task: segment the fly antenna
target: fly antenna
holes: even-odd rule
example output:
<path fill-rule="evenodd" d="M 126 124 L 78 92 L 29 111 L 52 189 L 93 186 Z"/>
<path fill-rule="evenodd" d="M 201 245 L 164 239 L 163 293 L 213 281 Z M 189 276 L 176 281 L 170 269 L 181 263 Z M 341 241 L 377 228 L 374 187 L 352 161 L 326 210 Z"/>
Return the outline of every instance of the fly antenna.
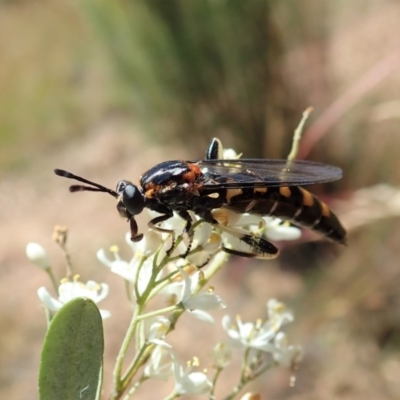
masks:
<path fill-rule="evenodd" d="M 54 172 L 56 175 L 70 179 L 73 179 L 92 186 L 80 185 L 71 185 L 69 189 L 71 192 L 84 191 L 89 191 L 104 192 L 109 194 L 116 198 L 119 196 L 117 192 L 104 186 L 88 180 L 82 177 L 76 175 L 67 171 L 60 169 L 55 169 Z"/>

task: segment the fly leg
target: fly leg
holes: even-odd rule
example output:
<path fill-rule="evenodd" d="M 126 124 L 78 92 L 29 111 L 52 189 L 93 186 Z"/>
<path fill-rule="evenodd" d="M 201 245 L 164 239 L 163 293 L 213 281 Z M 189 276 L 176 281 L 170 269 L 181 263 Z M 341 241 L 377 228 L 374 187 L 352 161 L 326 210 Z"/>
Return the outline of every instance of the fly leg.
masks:
<path fill-rule="evenodd" d="M 219 223 L 210 212 L 202 215 L 206 222 L 210 223 L 218 229 L 234 237 L 247 244 L 253 251 L 251 252 L 247 252 L 222 246 L 222 250 L 228 253 L 244 257 L 262 259 L 272 259 L 278 257 L 279 253 L 279 249 L 277 248 L 271 243 L 258 235 L 252 234 L 240 229 L 230 227 L 225 224 Z"/>
<path fill-rule="evenodd" d="M 261 237 L 241 230 L 228 227 L 220 224 L 214 225 L 219 229 L 237 238 L 243 242 L 250 246 L 253 252 L 246 252 L 239 250 L 228 248 L 224 246 L 222 249 L 227 253 L 249 258 L 268 259 L 272 259 L 278 257 L 279 251 L 273 244 Z"/>
<path fill-rule="evenodd" d="M 175 231 L 170 229 L 162 228 L 156 225 L 158 224 L 165 221 L 169 219 L 173 216 L 173 215 L 172 211 L 171 213 L 167 213 L 163 215 L 158 216 L 154 218 L 148 222 L 148 226 L 149 228 L 161 233 L 166 233 L 171 235 L 172 241 L 171 247 L 166 251 L 167 255 L 170 256 L 175 246 L 175 242 L 176 240 L 175 235 Z"/>
<path fill-rule="evenodd" d="M 193 243 L 194 235 L 194 229 L 192 229 L 193 221 L 191 215 L 186 211 L 181 211 L 177 213 L 186 223 L 183 230 L 183 234 L 188 236 L 189 241 L 185 252 L 179 255 L 182 258 L 186 258 L 190 252 Z M 167 253 L 168 257 L 170 255 L 176 246 L 175 232 L 171 230 L 163 229 L 163 232 L 171 233 L 173 241 L 171 246 Z M 159 219 L 156 223 L 161 222 Z M 167 218 L 161 220 L 163 221 L 169 218 Z"/>
<path fill-rule="evenodd" d="M 131 236 L 131 241 L 133 242 L 137 242 L 143 239 L 143 234 L 138 234 L 138 229 L 137 224 L 132 215 L 128 220 L 129 221 Z"/>
<path fill-rule="evenodd" d="M 167 220 L 173 216 L 172 212 L 157 217 L 151 220 L 148 224 L 149 228 L 157 231 L 161 233 L 166 233 L 171 235 L 172 241 L 171 246 L 166 252 L 169 257 L 176 246 L 176 235 L 174 230 L 170 229 L 162 228 L 156 225 Z M 179 212 L 179 216 L 186 221 L 185 227 L 184 228 L 183 233 L 188 235 L 189 239 L 189 243 L 186 250 L 180 257 L 185 258 L 189 254 L 193 240 L 194 235 L 194 231 L 195 230 L 191 229 L 192 225 L 192 219 L 190 215 L 185 211 L 181 211 L 183 212 Z"/>
<path fill-rule="evenodd" d="M 194 237 L 194 229 L 192 229 L 192 225 L 193 221 L 191 216 L 190 215 L 187 211 L 181 211 L 180 213 L 179 211 L 179 216 L 186 221 L 186 225 L 185 225 L 183 233 L 187 235 L 189 239 L 189 243 L 188 243 L 186 251 L 182 254 L 180 254 L 181 259 L 182 258 L 186 258 L 190 252 Z"/>

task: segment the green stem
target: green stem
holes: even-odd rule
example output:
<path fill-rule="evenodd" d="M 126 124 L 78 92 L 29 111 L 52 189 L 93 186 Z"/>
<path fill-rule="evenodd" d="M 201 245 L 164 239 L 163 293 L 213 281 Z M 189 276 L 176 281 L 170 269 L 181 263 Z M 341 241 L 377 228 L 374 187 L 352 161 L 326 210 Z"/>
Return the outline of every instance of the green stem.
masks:
<path fill-rule="evenodd" d="M 294 133 L 291 151 L 287 158 L 288 161 L 294 161 L 298 153 L 299 147 L 300 142 L 305 123 L 308 118 L 313 110 L 312 107 L 308 107 L 303 113 L 302 118 L 299 124 Z"/>
<path fill-rule="evenodd" d="M 153 345 L 147 343 L 142 346 L 140 350 L 122 378 L 121 380 L 123 389 L 125 389 L 133 378 L 139 368 L 140 368 L 143 363 L 143 361 L 147 359 L 147 357 L 142 357 L 149 352 L 147 351 L 151 345 L 152 348 L 154 346 Z"/>
<path fill-rule="evenodd" d="M 242 381 L 237 385 L 235 386 L 230 394 L 223 399 L 225 400 L 232 400 L 243 388 L 246 384 L 248 382 L 242 382 Z"/>
<path fill-rule="evenodd" d="M 168 312 L 172 312 L 180 309 L 179 305 L 171 305 L 173 306 L 165 307 L 165 308 L 150 312 L 140 315 L 137 316 L 137 321 L 139 321 L 153 317 L 163 314 L 167 313 Z"/>
<path fill-rule="evenodd" d="M 130 285 L 130 281 L 126 280 L 125 281 L 125 288 L 127 296 L 128 299 L 131 304 L 133 304 L 132 292 L 131 289 Z"/>
<path fill-rule="evenodd" d="M 138 382 L 136 382 L 124 397 L 123 400 L 129 400 L 132 395 L 133 395 L 142 383 L 148 379 L 148 377 L 144 376 L 142 376 Z"/>
<path fill-rule="evenodd" d="M 144 296 L 144 292 L 141 297 L 138 286 L 139 278 L 139 274 L 142 267 L 147 258 L 148 257 L 142 257 L 136 271 L 134 282 L 135 282 L 134 286 L 135 296 L 137 300 L 138 304 L 140 301 L 143 305 L 144 303 L 142 300 L 142 296 Z M 146 290 L 149 288 L 150 284 L 150 281 L 149 284 Z"/>
<path fill-rule="evenodd" d="M 61 242 L 57 242 L 61 248 L 65 259 L 66 267 L 66 274 L 65 276 L 69 279 L 71 279 L 73 274 L 72 261 L 69 252 L 68 252 L 66 244 Z"/>
<path fill-rule="evenodd" d="M 164 278 L 157 282 L 157 277 L 164 266 L 168 263 L 180 259 L 180 256 L 172 257 L 165 256 L 158 264 L 155 258 L 149 283 L 143 293 L 139 295 L 138 281 L 139 273 L 146 259 L 147 258 L 143 257 L 137 270 L 135 281 L 135 292 L 137 304 L 130 323 L 119 352 L 113 374 L 114 382 L 114 390 L 110 398 L 112 400 L 116 400 L 121 398 L 123 392 L 127 387 L 139 369 L 146 362 L 155 345 L 146 343 L 139 347 L 139 351 L 124 375 L 122 375 L 122 368 L 125 357 L 132 340 L 137 332 L 138 324 L 145 319 L 167 313 L 171 313 L 169 317 L 171 324 L 168 333 L 173 330 L 178 320 L 185 310 L 177 304 L 163 309 L 142 314 L 149 299 L 158 288 L 169 281 L 177 272 L 169 274 L 167 278 Z M 207 271 L 207 278 L 203 280 L 197 289 L 198 292 L 223 265 L 226 260 L 227 256 L 218 261 L 213 263 Z M 165 400 L 171 400 L 181 396 L 177 393 L 173 391 Z M 190 254 L 200 251 L 202 249 L 194 249 Z M 137 384 L 131 389 L 132 393 L 136 390 Z M 127 398 L 131 395 L 130 393 Z"/>
<path fill-rule="evenodd" d="M 179 273 L 179 270 L 175 270 L 159 280 L 154 283 L 158 286 L 157 287 L 161 285 L 165 286 L 165 284 L 170 283 L 170 281 L 173 277 Z"/>
<path fill-rule="evenodd" d="M 49 277 L 54 288 L 56 293 L 58 294 L 58 284 L 56 280 L 55 276 L 51 267 L 49 267 L 45 269 L 45 270 Z"/>
<path fill-rule="evenodd" d="M 207 284 L 212 277 L 221 269 L 227 260 L 229 256 L 227 253 L 223 253 L 224 257 L 219 261 L 221 262 L 215 262 L 215 258 L 214 259 L 208 267 L 204 275 L 204 280 L 202 281 L 202 285 L 199 287 L 199 291 L 205 284 Z M 218 250 L 213 257 L 216 257 L 222 250 Z"/>
<path fill-rule="evenodd" d="M 140 313 L 140 307 L 137 307 L 134 312 L 129 326 L 121 346 L 116 362 L 113 374 L 114 388 L 113 395 L 112 393 L 111 399 L 116 399 L 120 398 L 121 393 L 123 389 L 122 381 L 121 377 L 122 373 L 122 366 L 127 352 L 130 344 L 134 335 L 137 326 L 138 320 L 137 322 L 137 317 Z"/>
<path fill-rule="evenodd" d="M 213 379 L 212 385 L 212 389 L 210 395 L 210 399 L 215 399 L 214 394 L 216 386 L 217 379 L 218 379 L 220 375 L 223 370 L 222 368 L 217 368 L 216 372 Z"/>
<path fill-rule="evenodd" d="M 243 388 L 249 380 L 246 376 L 246 371 L 247 361 L 248 355 L 249 357 L 250 348 L 247 348 L 244 355 L 242 362 L 241 369 L 241 374 L 239 383 L 232 389 L 231 393 L 227 396 L 226 396 L 224 400 L 230 400 L 234 398 Z"/>

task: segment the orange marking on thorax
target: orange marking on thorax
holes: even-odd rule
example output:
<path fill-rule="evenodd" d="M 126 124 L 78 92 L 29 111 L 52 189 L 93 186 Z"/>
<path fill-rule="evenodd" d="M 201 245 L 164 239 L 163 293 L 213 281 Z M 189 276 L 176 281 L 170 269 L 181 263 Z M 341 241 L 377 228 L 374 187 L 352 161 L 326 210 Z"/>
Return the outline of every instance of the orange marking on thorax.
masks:
<path fill-rule="evenodd" d="M 183 173 L 182 178 L 185 182 L 189 183 L 193 183 L 197 178 L 197 177 L 201 175 L 201 171 L 199 167 L 195 164 L 189 163 L 188 164 L 190 170 L 184 174 Z"/>
<path fill-rule="evenodd" d="M 145 193 L 145 197 L 148 198 L 153 198 L 154 196 L 155 189 L 153 188 L 146 190 Z"/>

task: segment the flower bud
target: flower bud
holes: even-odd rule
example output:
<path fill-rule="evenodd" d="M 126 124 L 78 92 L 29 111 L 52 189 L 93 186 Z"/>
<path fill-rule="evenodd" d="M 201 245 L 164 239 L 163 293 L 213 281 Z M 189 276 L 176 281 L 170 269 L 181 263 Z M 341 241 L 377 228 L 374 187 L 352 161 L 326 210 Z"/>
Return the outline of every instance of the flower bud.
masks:
<path fill-rule="evenodd" d="M 40 245 L 36 243 L 29 243 L 26 247 L 26 254 L 27 258 L 33 262 L 36 265 L 41 268 L 46 270 L 50 268 L 50 262 L 48 258 L 47 254 L 44 248 Z"/>
<path fill-rule="evenodd" d="M 232 355 L 231 347 L 227 344 L 222 342 L 218 342 L 214 347 L 212 351 L 211 356 L 213 362 L 213 366 L 219 369 L 222 369 L 228 366 L 230 363 Z"/>

